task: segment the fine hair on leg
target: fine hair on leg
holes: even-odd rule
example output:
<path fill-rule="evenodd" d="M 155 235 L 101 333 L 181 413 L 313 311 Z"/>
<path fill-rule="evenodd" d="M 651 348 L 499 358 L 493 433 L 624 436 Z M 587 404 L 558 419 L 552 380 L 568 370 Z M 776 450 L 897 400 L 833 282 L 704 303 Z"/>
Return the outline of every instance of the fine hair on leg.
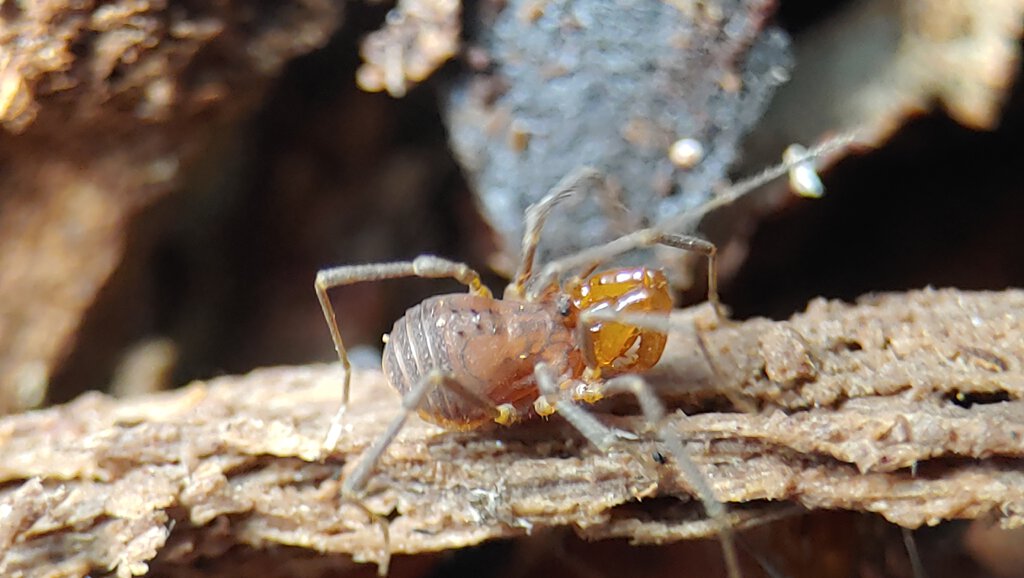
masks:
<path fill-rule="evenodd" d="M 343 382 L 342 401 L 332 420 L 327 433 L 321 445 L 321 457 L 333 451 L 341 434 L 343 418 L 350 400 L 351 366 L 339 328 L 335 312 L 327 293 L 330 288 L 357 283 L 411 277 L 440 278 L 451 278 L 467 286 L 471 293 L 490 297 L 491 293 L 482 283 L 477 272 L 465 264 L 427 255 L 419 257 L 412 261 L 344 266 L 322 269 L 317 274 L 314 286 L 319 301 L 344 373 Z"/>

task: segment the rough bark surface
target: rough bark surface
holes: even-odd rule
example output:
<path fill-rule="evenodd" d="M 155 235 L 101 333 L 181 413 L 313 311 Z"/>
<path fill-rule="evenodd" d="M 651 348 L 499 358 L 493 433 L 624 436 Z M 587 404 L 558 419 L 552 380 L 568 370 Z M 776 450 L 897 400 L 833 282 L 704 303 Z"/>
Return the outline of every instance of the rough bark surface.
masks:
<path fill-rule="evenodd" d="M 817 300 L 790 321 L 753 320 L 720 326 L 709 323 L 706 309 L 680 312 L 666 361 L 650 379 L 661 391 L 695 414 L 674 413 L 665 425 L 685 438 L 690 453 L 738 523 L 751 523 L 801 507 L 875 512 L 906 528 L 995 514 L 1008 527 L 1024 525 L 1024 290 L 989 293 L 927 290 L 869 297 L 854 305 Z M 353 375 L 354 400 L 338 448 L 322 462 L 317 461 L 320 443 L 340 396 L 337 366 L 271 368 L 194 384 L 181 390 L 123 400 L 92 393 L 64 406 L 1 419 L 0 432 L 0 575 L 27 575 L 76 576 L 109 568 L 126 577 L 154 568 L 168 575 L 187 575 L 196 560 L 252 557 L 249 547 L 298 546 L 275 550 L 277 556 L 311 564 L 309 551 L 353 555 L 357 561 L 379 557 L 382 533 L 359 508 L 339 502 L 338 484 L 398 410 L 397 399 L 377 370 Z M 452 433 L 412 418 L 380 463 L 366 490 L 369 509 L 390 517 L 391 548 L 397 553 L 418 553 L 465 547 L 491 538 L 520 536 L 549 527 L 570 526 L 588 538 L 627 537 L 639 542 L 665 542 L 712 532 L 673 463 L 655 460 L 661 446 L 644 421 L 609 405 L 597 408 L 603 421 L 642 435 L 602 455 L 557 419 L 493 432 Z M 746 413 L 713 411 L 725 396 L 757 410 Z"/>
<path fill-rule="evenodd" d="M 142 285 L 139 269 L 122 264 L 126 254 L 150 246 L 167 217 L 140 220 L 146 209 L 176 190 L 195 172 L 224 173 L 231 162 L 222 159 L 226 140 L 260 103 L 266 88 L 288 60 L 322 46 L 341 19 L 337 6 L 317 0 L 251 6 L 240 2 L 196 3 L 155 0 L 93 1 L 49 0 L 0 4 L 0 202 L 0 415 L 40 406 L 51 392 L 51 381 L 76 344 L 83 321 L 117 277 L 128 287 Z M 104 351 L 118 341 L 118 331 L 143 322 L 151 305 L 129 288 L 132 298 L 121 300 L 108 333 L 82 346 Z"/>

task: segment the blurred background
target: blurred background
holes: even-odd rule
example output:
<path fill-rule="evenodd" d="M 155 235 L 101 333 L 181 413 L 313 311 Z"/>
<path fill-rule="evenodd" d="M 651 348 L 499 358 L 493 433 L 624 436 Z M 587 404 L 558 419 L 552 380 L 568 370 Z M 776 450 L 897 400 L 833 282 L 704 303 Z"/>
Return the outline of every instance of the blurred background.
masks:
<path fill-rule="evenodd" d="M 318 0 L 264 3 L 171 1 L 53 2 L 0 4 L 0 414 L 64 402 L 92 389 L 126 396 L 269 365 L 333 361 L 334 352 L 311 286 L 318 268 L 436 254 L 475 266 L 498 291 L 517 256 L 523 210 L 570 170 L 587 163 L 606 171 L 629 211 L 616 221 L 592 199 L 551 219 L 542 253 L 548 259 L 687 210 L 730 182 L 778 161 L 789 143 L 812 144 L 846 129 L 861 129 L 868 145 L 839 151 L 822 161 L 827 197 L 813 201 L 791 199 L 779 184 L 708 220 L 703 231 L 723 248 L 722 297 L 737 317 L 788 317 L 815 296 L 851 299 L 863 294 L 928 286 L 993 289 L 1024 285 L 1024 177 L 1021 172 L 1024 101 L 1018 82 L 1024 2 L 1017 0 L 745 0 L 650 2 L 495 0 L 461 5 L 454 0 L 348 3 Z M 456 288 L 453 283 L 412 279 L 339 288 L 332 294 L 347 344 L 366 345 L 366 364 L 395 319 L 426 296 Z M 852 555 L 838 563 L 851 576 L 908 575 L 888 551 L 903 552 L 898 529 L 870 524 L 855 514 L 825 515 L 885 534 L 869 558 Z M 962 551 L 964 525 L 924 534 L 927 546 L 951 542 L 943 575 L 1018 575 L 989 561 L 983 570 Z M 694 258 L 660 253 L 644 256 L 671 270 L 683 304 L 703 300 L 705 282 Z M 705 150 L 696 163 L 673 164 L 666 151 L 682 137 L 699 140 Z M 478 571 L 471 552 L 447 575 L 514 575 Z M 494 557 L 522 546 L 505 544 L 484 548 Z M 696 546 L 684 545 L 648 551 L 664 556 Z"/>

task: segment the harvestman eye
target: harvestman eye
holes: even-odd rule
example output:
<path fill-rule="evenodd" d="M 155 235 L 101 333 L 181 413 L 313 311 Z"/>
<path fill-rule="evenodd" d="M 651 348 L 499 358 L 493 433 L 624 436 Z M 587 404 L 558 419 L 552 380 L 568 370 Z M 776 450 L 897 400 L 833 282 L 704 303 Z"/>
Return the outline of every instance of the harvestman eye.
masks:
<path fill-rule="evenodd" d="M 708 300 L 720 311 L 716 287 L 716 246 L 702 239 L 672 232 L 681 222 L 679 217 L 623 236 L 613 241 L 552 262 L 535 275 L 535 257 L 544 223 L 552 208 L 583 190 L 605 189 L 601 173 L 585 167 L 565 177 L 542 200 L 527 209 L 521 264 L 503 299 L 495 299 L 476 271 L 464 264 L 426 255 L 412 261 L 335 267 L 318 271 L 314 286 L 344 372 L 341 406 L 332 420 L 321 450 L 324 457 L 332 452 L 341 436 L 350 393 L 351 367 L 327 290 L 341 285 L 406 277 L 451 278 L 469 287 L 468 293 L 434 296 L 413 307 L 395 323 L 385 343 L 382 364 L 387 381 L 402 395 L 402 410 L 360 458 L 341 486 L 342 501 L 356 505 L 380 525 L 384 538 L 377 562 L 382 576 L 387 570 L 391 552 L 387 520 L 364 504 L 361 496 L 377 463 L 412 414 L 447 428 L 466 431 L 490 424 L 508 425 L 557 412 L 595 447 L 604 452 L 623 440 L 585 407 L 609 395 L 627 394 L 637 398 L 648 427 L 655 431 L 665 452 L 654 459 L 660 463 L 674 462 L 716 524 L 730 578 L 741 577 L 731 529 L 725 518 L 725 509 L 676 433 L 661 426 L 666 409 L 637 373 L 657 364 L 668 338 L 664 327 L 672 306 L 670 290 L 662 272 L 642 267 L 593 271 L 628 250 L 658 245 L 699 252 L 708 258 Z M 852 136 L 835 139 L 808 154 L 794 154 L 781 165 L 737 185 L 683 216 L 692 221 L 791 170 L 808 171 L 810 159 L 852 142 Z M 588 321 L 596 311 L 621 311 L 663 319 L 651 329 L 621 319 L 610 325 Z M 475 327 L 483 315 L 506 330 L 481 334 Z M 559 282 L 563 274 L 571 274 L 564 284 Z"/>
<path fill-rule="evenodd" d="M 566 317 L 570 315 L 571 309 L 571 300 L 565 295 L 560 295 L 558 299 L 557 308 L 558 312 L 561 316 Z"/>

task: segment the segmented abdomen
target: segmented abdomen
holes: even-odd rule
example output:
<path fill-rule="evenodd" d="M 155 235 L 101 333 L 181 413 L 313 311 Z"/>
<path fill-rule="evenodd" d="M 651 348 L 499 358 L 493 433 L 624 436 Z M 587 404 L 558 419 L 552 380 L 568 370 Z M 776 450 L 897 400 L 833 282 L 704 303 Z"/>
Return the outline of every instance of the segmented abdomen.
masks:
<path fill-rule="evenodd" d="M 493 406 L 509 402 L 523 415 L 529 415 L 537 392 L 533 376 L 534 366 L 543 360 L 559 377 L 578 376 L 583 366 L 581 355 L 573 343 L 571 331 L 564 325 L 562 317 L 551 304 L 506 301 L 466 294 L 434 296 L 412 308 L 394 325 L 383 354 L 383 367 L 390 384 L 405 395 L 436 367 L 459 387 L 439 387 L 430 393 L 419 409 L 425 419 L 450 428 L 471 429 L 493 418 Z M 458 389 L 477 397 L 476 402 Z"/>

